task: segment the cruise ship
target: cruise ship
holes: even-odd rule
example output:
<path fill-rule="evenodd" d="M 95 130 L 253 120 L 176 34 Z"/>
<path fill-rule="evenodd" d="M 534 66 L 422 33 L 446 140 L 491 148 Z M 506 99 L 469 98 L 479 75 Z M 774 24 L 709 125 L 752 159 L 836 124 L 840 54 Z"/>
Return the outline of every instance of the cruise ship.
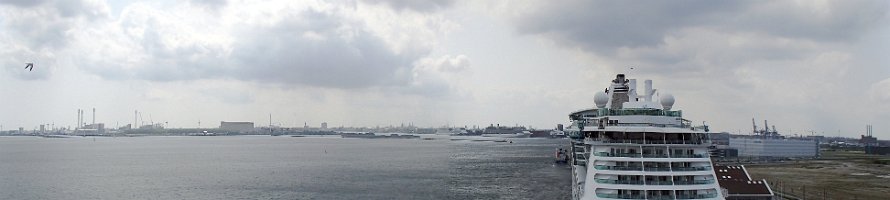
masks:
<path fill-rule="evenodd" d="M 644 80 L 644 90 L 638 94 L 636 79 L 626 79 L 624 74 L 618 74 L 605 91 L 597 92 L 594 97 L 595 108 L 580 110 L 569 115 L 572 123 L 567 129 L 567 134 L 571 139 L 573 186 L 573 199 L 725 199 L 723 192 L 718 184 L 709 155 L 708 126 L 693 126 L 689 120 L 683 119 L 681 110 L 671 110 L 675 100 L 672 95 L 653 90 L 651 80 Z"/>

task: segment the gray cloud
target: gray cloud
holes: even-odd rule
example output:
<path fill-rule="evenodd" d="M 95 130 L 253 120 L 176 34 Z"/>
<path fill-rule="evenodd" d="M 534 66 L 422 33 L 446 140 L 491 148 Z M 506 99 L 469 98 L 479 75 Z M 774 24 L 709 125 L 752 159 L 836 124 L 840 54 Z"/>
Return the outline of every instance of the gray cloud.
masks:
<path fill-rule="evenodd" d="M 577 48 L 610 61 L 620 71 L 626 71 L 625 67 L 634 66 L 639 73 L 687 77 L 733 74 L 732 68 L 758 67 L 786 68 L 791 64 L 801 64 L 793 62 L 819 58 L 823 54 L 832 54 L 827 49 L 838 49 L 848 47 L 881 23 L 887 15 L 888 3 L 884 1 L 830 1 L 823 4 L 812 2 L 803 3 L 782 1 L 724 1 L 718 2 L 690 0 L 678 2 L 648 2 L 644 4 L 625 1 L 573 1 L 556 4 L 547 4 L 515 19 L 514 23 L 520 33 L 544 36 L 567 48 Z"/>
<path fill-rule="evenodd" d="M 568 1 L 559 3 L 550 3 L 518 19 L 518 28 L 520 32 L 528 34 L 543 34 L 565 44 L 578 46 L 591 51 L 611 51 L 618 47 L 630 47 L 651 46 L 659 44 L 667 33 L 686 26 L 712 21 L 708 18 L 718 18 L 717 14 L 742 9 L 743 6 L 731 1 L 713 2 L 696 2 L 692 1 L 684 3 L 672 2 L 649 2 L 645 4 L 628 1 Z"/>
<path fill-rule="evenodd" d="M 300 19 L 288 19 L 269 27 L 248 27 L 252 30 L 235 43 L 231 57 L 239 65 L 233 67 L 230 73 L 236 78 L 253 81 L 289 83 L 339 88 L 353 88 L 396 84 L 408 81 L 411 63 L 426 52 L 414 52 L 398 53 L 391 51 L 381 38 L 363 29 L 361 24 L 353 24 L 349 26 L 358 26 L 345 35 L 340 32 L 343 27 L 348 25 L 334 15 L 312 11 L 306 11 L 300 15 Z"/>
<path fill-rule="evenodd" d="M 411 87 L 401 88 L 399 92 L 424 96 L 443 98 L 456 91 L 456 89 L 453 83 L 462 76 L 467 76 L 466 72 L 470 71 L 471 64 L 469 58 L 464 55 L 452 56 L 446 55 L 438 58 L 425 58 L 420 60 L 416 63 L 416 67 L 412 70 L 413 76 Z"/>
<path fill-rule="evenodd" d="M 154 81 L 184 81 L 208 79 L 230 79 L 260 83 L 284 87 L 296 87 L 303 86 L 346 89 L 369 88 L 381 88 L 395 91 L 422 90 L 428 86 L 413 84 L 415 78 L 412 74 L 415 62 L 430 53 L 428 48 L 411 47 L 396 53 L 380 36 L 369 30 L 365 23 L 345 18 L 335 11 L 321 11 L 309 9 L 288 14 L 272 23 L 239 24 L 232 30 L 226 30 L 234 40 L 229 45 L 197 40 L 174 43 L 179 37 L 189 37 L 178 33 L 196 30 L 177 30 L 155 16 L 143 16 L 144 13 L 131 13 L 123 16 L 119 25 L 122 30 L 140 30 L 142 32 L 122 34 L 126 49 L 137 49 L 137 54 L 117 58 L 105 56 L 101 54 L 116 54 L 115 50 L 101 49 L 92 59 L 81 62 L 82 69 L 107 79 L 118 80 L 138 79 Z"/>
<path fill-rule="evenodd" d="M 573 1 L 548 4 L 517 19 L 518 30 L 525 34 L 539 34 L 547 36 L 564 45 L 578 47 L 596 53 L 614 53 L 618 47 L 651 47 L 664 44 L 665 37 L 683 29 L 702 28 L 728 32 L 750 32 L 792 38 L 800 38 L 818 40 L 844 40 L 855 39 L 860 32 L 872 28 L 874 23 L 886 14 L 887 1 L 828 1 L 824 8 L 800 6 L 791 1 L 708 1 L 688 0 L 690 1 L 649 2 L 645 4 L 629 1 Z"/>
<path fill-rule="evenodd" d="M 890 78 L 884 80 L 882 80 L 871 85 L 869 89 L 869 94 L 873 101 L 878 102 L 883 104 L 879 106 L 886 107 L 890 107 L 890 105 L 886 105 L 886 102 L 890 102 Z"/>
<path fill-rule="evenodd" d="M 454 0 L 361 0 L 373 4 L 384 4 L 393 8 L 397 10 L 412 10 L 420 12 L 428 12 L 437 11 L 446 8 L 450 6 L 454 3 Z"/>
<path fill-rule="evenodd" d="M 49 48 L 57 48 L 63 46 L 69 38 L 66 36 L 69 32 L 77 28 L 80 24 L 100 19 L 105 19 L 108 15 L 108 10 L 102 7 L 102 5 L 84 1 L 50 1 L 42 2 L 38 1 L 32 4 L 11 2 L 10 7 L 1 7 L 4 20 L 0 20 L 0 25 L 8 36 L 20 40 L 27 41 L 26 45 L 32 49 Z"/>
<path fill-rule="evenodd" d="M 43 3 L 47 1 L 45 0 L 2 0 L 4 1 L 0 1 L 0 5 L 4 5 L 2 4 L 14 6 L 22 8 L 26 8 L 31 7 L 42 4 Z"/>
<path fill-rule="evenodd" d="M 54 68 L 58 68 L 57 53 L 65 49 L 69 42 L 71 33 L 76 32 L 82 26 L 108 17 L 108 9 L 102 4 L 85 1 L 2 1 L 0 6 L 0 32 L 0 45 L 5 49 L 0 51 L 0 61 L 8 73 L 14 77 L 25 80 L 39 80 L 49 78 Z M 36 71 L 22 71 L 25 62 L 34 62 Z"/>
<path fill-rule="evenodd" d="M 226 0 L 190 0 L 189 2 L 195 5 L 203 6 L 208 9 L 211 10 L 215 11 L 219 9 L 228 5 L 228 1 Z"/>

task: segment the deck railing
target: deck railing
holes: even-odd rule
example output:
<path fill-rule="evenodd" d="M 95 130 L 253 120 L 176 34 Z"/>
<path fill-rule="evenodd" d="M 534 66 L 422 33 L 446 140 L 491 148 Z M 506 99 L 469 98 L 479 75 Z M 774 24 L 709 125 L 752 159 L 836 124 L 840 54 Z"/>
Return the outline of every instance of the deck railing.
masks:
<path fill-rule="evenodd" d="M 676 158 L 704 158 L 707 156 L 704 154 L 674 154 L 669 157 Z"/>
<path fill-rule="evenodd" d="M 705 194 L 687 195 L 678 195 L 677 194 L 676 199 L 701 199 L 712 198 L 716 198 L 718 194 L 714 193 L 709 193 L 711 194 Z"/>
<path fill-rule="evenodd" d="M 646 185 L 673 185 L 673 182 L 671 181 L 646 181 Z"/>
<path fill-rule="evenodd" d="M 675 171 L 702 171 L 709 170 L 712 168 L 709 166 L 705 166 L 707 167 L 672 167 L 672 170 Z"/>
<path fill-rule="evenodd" d="M 601 165 L 597 165 L 596 164 L 595 169 L 602 170 L 608 170 L 627 171 L 641 171 L 642 169 L 642 167 L 638 166 L 609 166 Z"/>
<path fill-rule="evenodd" d="M 599 183 L 608 184 L 614 184 L 637 185 L 698 185 L 709 184 L 714 183 L 714 180 L 701 180 L 683 181 L 679 180 L 675 181 L 654 181 L 632 180 L 626 180 L 604 179 L 595 179 L 595 182 Z"/>
<path fill-rule="evenodd" d="M 594 180 L 598 183 L 611 184 L 616 184 L 635 185 L 642 185 L 645 183 L 641 180 L 623 180 L 605 179 L 596 179 Z"/>
<path fill-rule="evenodd" d="M 674 181 L 675 185 L 696 185 L 709 184 L 714 183 L 714 180 L 699 180 L 685 181 L 677 180 L 679 181 Z"/>
<path fill-rule="evenodd" d="M 646 199 L 651 200 L 673 200 L 674 198 L 673 196 L 667 195 L 661 195 L 657 196 L 651 195 L 649 197 L 648 195 Z"/>
<path fill-rule="evenodd" d="M 637 195 L 621 194 L 603 194 L 597 193 L 596 196 L 600 198 L 620 199 L 645 199 L 645 196 L 641 195 Z"/>
<path fill-rule="evenodd" d="M 593 143 L 614 144 L 675 144 L 694 145 L 698 145 L 703 144 L 703 140 L 699 139 L 693 140 L 692 139 L 688 140 L 651 140 L 629 139 L 610 139 L 588 138 L 590 137 L 583 139 L 587 142 Z"/>
<path fill-rule="evenodd" d="M 644 171 L 671 171 L 671 168 L 669 167 L 644 167 Z"/>
<path fill-rule="evenodd" d="M 653 171 L 657 172 L 666 171 L 702 171 L 711 170 L 711 167 L 654 167 L 632 166 L 615 166 L 597 165 L 593 167 L 598 170 L 605 170 L 628 171 Z"/>
<path fill-rule="evenodd" d="M 601 152 L 597 152 L 593 154 L 596 156 L 605 157 L 621 157 L 638 158 L 642 157 L 642 155 L 638 153 L 617 153 Z"/>
<path fill-rule="evenodd" d="M 600 198 L 619 199 L 663 199 L 661 200 L 668 199 L 697 199 L 716 198 L 718 194 L 714 193 L 708 194 L 684 195 L 677 195 L 674 197 L 666 195 L 650 196 L 639 195 L 621 194 L 603 194 L 597 193 L 596 196 Z"/>
<path fill-rule="evenodd" d="M 640 158 L 695 158 L 707 158 L 707 154 L 675 154 L 671 155 L 667 154 L 651 154 L 629 153 L 620 153 L 600 152 L 595 152 L 594 155 L 602 157 L 617 157 Z"/>

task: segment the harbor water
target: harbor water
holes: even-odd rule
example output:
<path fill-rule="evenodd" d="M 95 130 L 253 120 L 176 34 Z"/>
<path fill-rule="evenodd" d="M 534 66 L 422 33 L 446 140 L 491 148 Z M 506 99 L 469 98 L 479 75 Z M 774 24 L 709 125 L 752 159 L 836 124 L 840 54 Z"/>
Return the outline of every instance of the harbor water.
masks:
<path fill-rule="evenodd" d="M 329 137 L 247 136 L 169 137 L 78 137 L 70 138 L 0 137 L 0 199 L 569 199 L 571 192 L 570 166 L 553 164 L 554 148 L 565 147 L 567 140 L 560 139 L 504 139 L 473 137 L 439 137 L 420 139 L 361 139 Z"/>

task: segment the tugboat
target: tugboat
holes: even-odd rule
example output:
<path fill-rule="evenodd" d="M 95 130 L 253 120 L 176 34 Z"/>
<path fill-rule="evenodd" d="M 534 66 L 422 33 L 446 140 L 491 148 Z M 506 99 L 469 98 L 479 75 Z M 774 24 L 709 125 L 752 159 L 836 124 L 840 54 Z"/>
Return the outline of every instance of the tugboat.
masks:
<path fill-rule="evenodd" d="M 683 119 L 681 110 L 673 110 L 674 96 L 652 89 L 652 80 L 645 80 L 645 88 L 639 95 L 636 86 L 636 79 L 626 79 L 624 74 L 618 74 L 605 91 L 597 92 L 594 96 L 595 107 L 571 113 L 569 117 L 572 123 L 566 131 L 570 138 L 571 152 L 573 199 L 724 199 L 709 157 L 709 135 L 707 126 L 693 127 L 689 120 Z M 653 101 L 657 95 L 658 101 Z"/>
<path fill-rule="evenodd" d="M 558 164 L 564 164 L 568 163 L 569 159 L 568 153 L 567 150 L 560 148 L 559 147 L 556 151 L 555 156 L 555 160 L 554 162 Z"/>

